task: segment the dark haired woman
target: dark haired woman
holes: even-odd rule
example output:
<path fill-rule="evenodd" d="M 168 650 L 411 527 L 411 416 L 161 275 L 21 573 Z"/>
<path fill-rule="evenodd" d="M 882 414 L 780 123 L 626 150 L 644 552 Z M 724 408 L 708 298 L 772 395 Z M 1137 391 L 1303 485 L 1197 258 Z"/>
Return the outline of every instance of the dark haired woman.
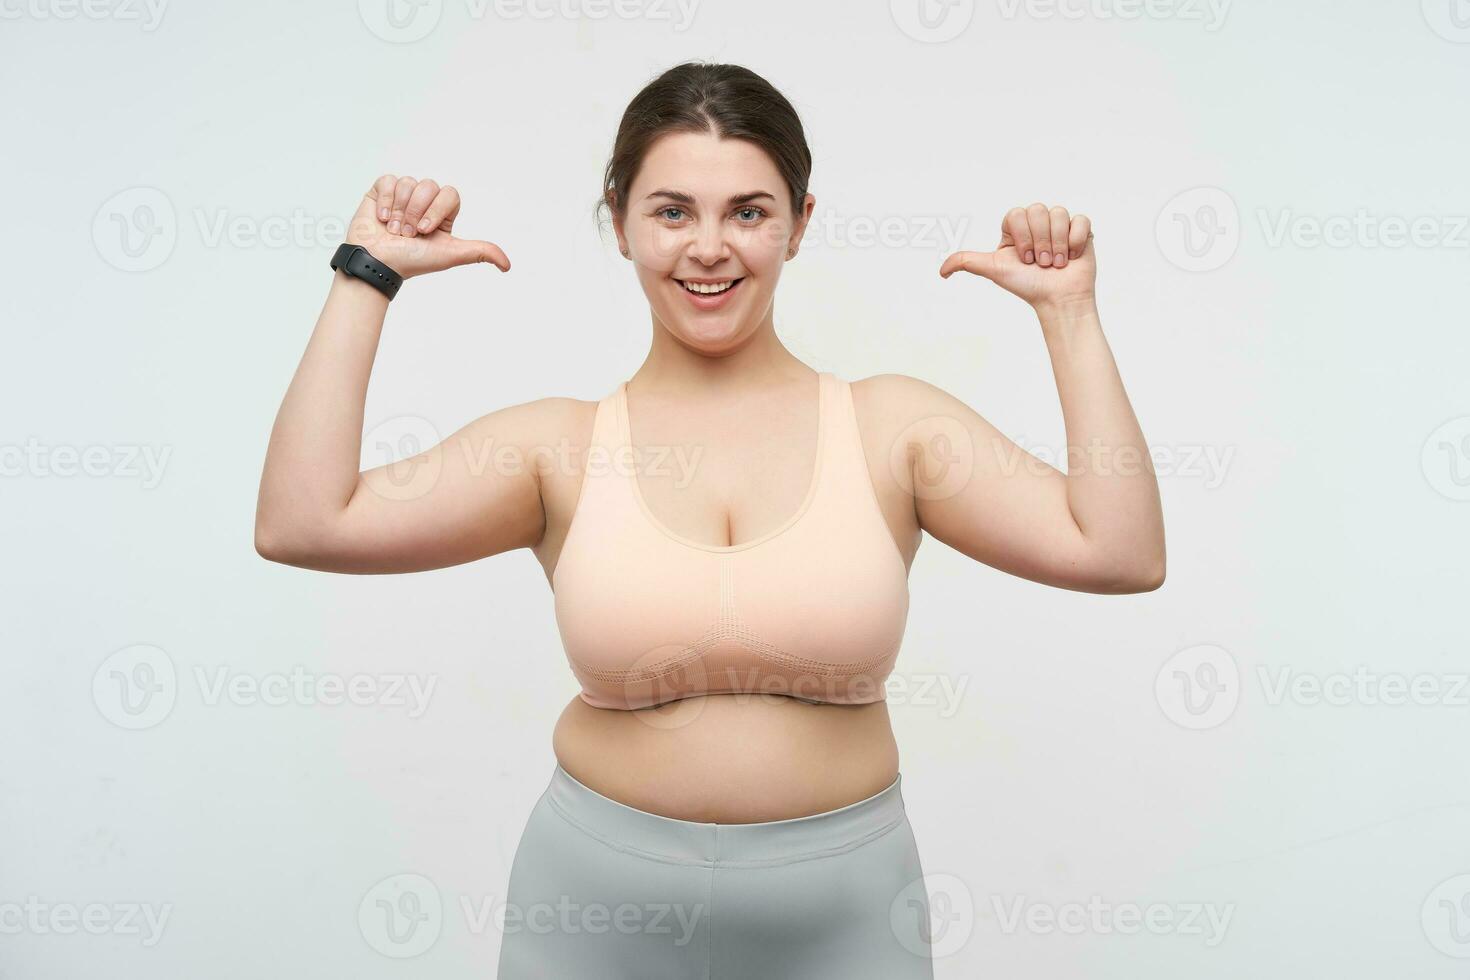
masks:
<path fill-rule="evenodd" d="M 1158 493 L 1146 446 L 1101 330 L 1094 302 L 1094 248 L 1087 218 L 1038 204 L 1006 214 L 996 251 L 955 253 L 940 268 L 984 276 L 1032 305 L 1050 352 L 1070 446 L 1090 447 L 1063 472 L 1038 462 L 952 395 L 912 377 L 884 373 L 854 382 L 808 368 L 784 347 L 773 328 L 774 294 L 784 266 L 796 256 L 815 202 L 807 187 L 812 162 L 796 112 L 769 83 L 740 66 L 683 64 L 658 76 L 626 108 L 605 177 L 603 204 L 651 307 L 652 345 L 640 369 L 596 402 L 552 397 L 497 410 L 425 453 L 435 479 L 413 493 L 393 484 L 387 467 L 357 472 L 365 391 L 388 301 L 380 284 L 479 261 L 510 269 L 497 245 L 454 236 L 459 194 L 432 181 L 384 175 L 365 195 L 348 239 L 389 270 L 340 269 L 272 432 L 259 499 L 256 548 L 267 558 L 303 567 L 365 573 L 431 570 L 525 546 L 546 569 L 567 658 L 581 686 L 554 730 L 554 778 L 530 815 L 511 870 L 500 965 L 501 978 L 931 978 L 927 893 L 900 791 L 898 756 L 883 695 L 908 615 L 907 576 L 923 530 L 976 560 L 1040 583 L 1099 594 L 1150 591 L 1164 580 L 1164 539 Z M 490 441 L 519 448 L 524 466 L 471 470 Z M 555 452 L 566 443 L 578 448 L 569 464 Z"/>

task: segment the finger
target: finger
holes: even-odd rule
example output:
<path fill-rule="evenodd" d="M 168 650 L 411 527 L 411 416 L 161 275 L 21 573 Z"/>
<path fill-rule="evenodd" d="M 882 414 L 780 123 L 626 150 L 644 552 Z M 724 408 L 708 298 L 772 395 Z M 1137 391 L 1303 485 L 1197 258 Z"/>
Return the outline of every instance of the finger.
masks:
<path fill-rule="evenodd" d="M 392 203 L 388 223 L 388 230 L 390 234 L 399 234 L 401 230 L 401 224 L 404 212 L 416 182 L 413 177 L 399 177 L 395 184 Z"/>
<path fill-rule="evenodd" d="M 1025 210 L 1017 206 L 1007 213 L 1004 222 L 1003 242 L 1008 235 L 1023 263 L 1032 263 L 1035 257 L 1034 245 Z"/>
<path fill-rule="evenodd" d="M 438 228 L 450 233 L 461 203 L 458 192 L 454 187 L 448 185 L 441 187 L 417 225 L 419 234 L 427 234 Z"/>
<path fill-rule="evenodd" d="M 450 252 L 451 266 L 465 265 L 483 262 L 494 265 L 503 272 L 508 272 L 510 268 L 510 261 L 503 251 L 492 242 L 463 239 L 452 239 L 450 243 Z"/>
<path fill-rule="evenodd" d="M 1089 239 L 1092 235 L 1090 219 L 1085 215 L 1073 215 L 1068 236 L 1069 254 L 1071 258 L 1080 258 L 1085 250 Z"/>
<path fill-rule="evenodd" d="M 411 238 L 418 234 L 418 224 L 441 188 L 433 179 L 425 178 L 416 185 L 411 195 L 404 214 L 401 230 L 402 234 Z"/>
<path fill-rule="evenodd" d="M 384 174 L 375 180 L 365 196 L 372 206 L 372 214 L 380 221 L 386 221 L 390 211 L 393 189 L 396 183 L 396 176 L 389 174 Z"/>
<path fill-rule="evenodd" d="M 1050 238 L 1053 245 L 1052 264 L 1056 269 L 1066 265 L 1069 238 L 1070 214 L 1064 207 L 1055 206 L 1050 209 Z"/>
<path fill-rule="evenodd" d="M 1045 206 L 1038 202 L 1027 208 L 1027 219 L 1034 245 L 1037 265 L 1045 267 L 1051 266 L 1052 248 L 1049 214 Z"/>
<path fill-rule="evenodd" d="M 940 269 L 940 276 L 946 279 L 956 271 L 961 269 L 992 280 L 997 269 L 997 261 L 994 253 L 966 251 L 960 251 L 952 254 L 946 258 Z"/>

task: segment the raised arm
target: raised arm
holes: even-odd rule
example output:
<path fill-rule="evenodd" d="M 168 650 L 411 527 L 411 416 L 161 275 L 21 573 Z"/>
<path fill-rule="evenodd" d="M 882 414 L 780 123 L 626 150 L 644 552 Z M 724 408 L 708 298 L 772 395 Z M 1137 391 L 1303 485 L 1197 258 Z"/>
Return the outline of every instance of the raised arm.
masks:
<path fill-rule="evenodd" d="M 254 546 L 263 557 L 282 563 L 323 570 L 360 573 L 403 572 L 450 566 L 537 542 L 544 527 L 535 449 L 557 441 L 551 431 L 567 399 L 548 399 L 504 408 L 469 424 L 439 444 L 404 460 L 359 473 L 366 390 L 389 301 L 371 286 L 338 270 L 305 352 L 281 404 L 269 442 L 259 491 Z M 455 238 L 451 233 L 460 203 L 456 190 L 431 182 L 385 175 L 364 195 L 346 237 L 407 279 L 454 266 L 485 262 L 507 271 L 510 261 L 494 243 Z"/>
<path fill-rule="evenodd" d="M 987 278 L 1030 303 L 1037 315 L 1050 355 L 1066 431 L 1067 473 L 1038 459 L 1002 434 L 971 408 L 941 389 L 911 378 L 890 378 L 891 404 L 911 423 L 904 437 L 919 526 L 957 550 L 994 567 L 1044 584 L 1093 593 L 1131 593 L 1157 589 L 1165 577 L 1165 542 L 1160 496 L 1148 448 L 1103 333 L 1095 302 L 1095 252 L 1089 219 L 1039 205 L 1011 211 L 1004 220 L 1000 245 L 994 253 L 960 252 L 948 257 L 939 271 L 946 278 L 959 268 Z"/>

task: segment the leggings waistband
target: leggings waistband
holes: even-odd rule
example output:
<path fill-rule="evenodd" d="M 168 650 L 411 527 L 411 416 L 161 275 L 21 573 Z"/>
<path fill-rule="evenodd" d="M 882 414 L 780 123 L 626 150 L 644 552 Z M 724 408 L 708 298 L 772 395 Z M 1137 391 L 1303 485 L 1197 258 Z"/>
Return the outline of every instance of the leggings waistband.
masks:
<path fill-rule="evenodd" d="M 543 798 L 569 823 L 618 850 L 672 863 L 722 867 L 779 865 L 844 853 L 892 830 L 906 819 L 901 790 L 901 774 L 886 789 L 869 798 L 820 814 L 769 822 L 729 824 L 686 821 L 644 811 L 613 800 L 580 783 L 558 764 Z"/>

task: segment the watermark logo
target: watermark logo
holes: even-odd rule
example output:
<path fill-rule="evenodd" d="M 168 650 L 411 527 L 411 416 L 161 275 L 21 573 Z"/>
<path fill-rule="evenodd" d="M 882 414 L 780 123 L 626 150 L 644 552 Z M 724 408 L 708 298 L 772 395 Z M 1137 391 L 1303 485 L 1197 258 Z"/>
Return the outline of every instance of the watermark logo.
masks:
<path fill-rule="evenodd" d="M 177 672 L 171 659 L 165 651 L 153 645 L 137 644 L 117 651 L 106 658 L 95 672 L 92 685 L 93 702 L 105 719 L 122 728 L 136 730 L 153 727 L 168 717 L 176 702 L 178 690 Z"/>
<path fill-rule="evenodd" d="M 1180 269 L 1193 272 L 1211 271 L 1222 267 L 1234 256 L 1241 238 L 1241 224 L 1237 204 L 1228 193 L 1217 187 L 1204 186 L 1191 189 L 1178 194 L 1163 207 L 1156 221 L 1156 240 L 1164 257 Z"/>
<path fill-rule="evenodd" d="M 1460 874 L 1445 880 L 1435 887 L 1426 898 L 1421 909 L 1421 923 L 1425 936 L 1434 948 L 1445 955 L 1457 958 L 1470 958 L 1470 874 Z"/>
<path fill-rule="evenodd" d="M 443 909 L 440 893 L 432 881 L 423 875 L 406 873 L 388 877 L 378 882 L 364 895 L 358 910 L 359 929 L 367 944 L 380 954 L 393 958 L 410 958 L 418 956 L 430 949 L 439 938 L 443 925 Z"/>
<path fill-rule="evenodd" d="M 359 17 L 370 32 L 382 40 L 392 43 L 410 43 L 421 40 L 434 30 L 442 15 L 443 0 L 358 0 Z"/>
<path fill-rule="evenodd" d="M 437 485 L 443 470 L 443 451 L 435 448 L 440 442 L 438 431 L 429 420 L 415 416 L 397 416 L 379 424 L 366 434 L 361 445 L 361 466 L 364 470 L 384 467 L 382 478 L 367 481 L 372 490 L 386 499 L 400 502 L 422 498 Z"/>
<path fill-rule="evenodd" d="M 905 428 L 891 444 L 887 460 L 891 475 L 905 491 L 923 500 L 949 499 L 966 487 L 974 476 L 975 450 L 968 428 L 958 420 L 948 416 L 930 416 L 913 422 Z"/>
<path fill-rule="evenodd" d="M 917 956 L 938 959 L 954 955 L 964 948 L 973 933 L 975 918 L 975 905 L 972 893 L 964 881 L 957 876 L 941 873 L 925 875 L 911 882 L 895 897 L 890 907 L 890 924 L 893 932 L 905 949 Z"/>
<path fill-rule="evenodd" d="M 171 255 L 177 242 L 178 230 L 176 214 L 171 201 L 162 191 L 152 187 L 140 186 L 123 190 L 103 203 L 94 217 L 92 231 L 94 244 L 100 256 L 113 267 L 126 272 L 140 272 L 152 270 L 163 264 Z"/>
<path fill-rule="evenodd" d="M 890 0 L 890 9 L 894 22 L 903 33 L 913 39 L 925 43 L 941 43 L 954 39 L 967 29 L 975 14 L 975 0 Z"/>
<path fill-rule="evenodd" d="M 1456 43 L 1470 43 L 1470 0 L 1421 0 L 1421 7 L 1424 18 L 1431 30 L 1444 39 Z"/>
<path fill-rule="evenodd" d="M 1165 661 L 1155 678 L 1155 697 L 1165 716 L 1182 728 L 1200 730 L 1217 727 L 1230 718 L 1238 704 L 1241 692 L 1241 681 L 1238 667 L 1232 655 L 1221 647 L 1210 644 L 1202 644 L 1179 651 Z"/>
<path fill-rule="evenodd" d="M 1425 441 L 1421 455 L 1421 468 L 1428 483 L 1437 492 L 1448 499 L 1456 501 L 1470 501 L 1470 416 L 1462 416 L 1444 423 L 1433 431 Z"/>

